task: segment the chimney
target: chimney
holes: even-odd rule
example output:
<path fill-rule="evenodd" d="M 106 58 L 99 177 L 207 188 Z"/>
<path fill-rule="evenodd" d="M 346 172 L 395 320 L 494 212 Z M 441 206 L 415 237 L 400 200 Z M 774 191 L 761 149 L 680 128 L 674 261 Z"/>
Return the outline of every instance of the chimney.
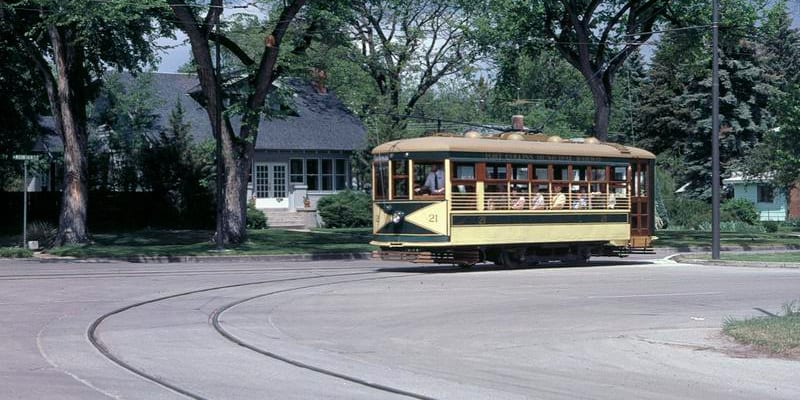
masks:
<path fill-rule="evenodd" d="M 512 118 L 512 130 L 517 131 L 524 131 L 524 116 L 522 115 L 513 115 Z"/>

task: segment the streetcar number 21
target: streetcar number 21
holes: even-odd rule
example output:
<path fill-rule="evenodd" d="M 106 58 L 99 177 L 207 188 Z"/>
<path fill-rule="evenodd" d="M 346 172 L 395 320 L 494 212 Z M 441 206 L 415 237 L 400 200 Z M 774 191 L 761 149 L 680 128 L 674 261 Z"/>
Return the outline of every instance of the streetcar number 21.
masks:
<path fill-rule="evenodd" d="M 428 217 L 428 222 L 438 222 L 438 214 L 429 214 Z"/>

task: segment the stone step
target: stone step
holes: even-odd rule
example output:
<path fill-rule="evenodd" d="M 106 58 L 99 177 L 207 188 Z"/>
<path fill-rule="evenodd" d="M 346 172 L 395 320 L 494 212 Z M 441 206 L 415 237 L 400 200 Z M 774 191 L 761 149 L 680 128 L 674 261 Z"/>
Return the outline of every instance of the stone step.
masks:
<path fill-rule="evenodd" d="M 265 215 L 267 217 L 269 226 L 287 229 L 303 229 L 315 227 L 315 221 L 312 214 L 305 212 L 291 212 L 284 210 L 261 210 Z"/>

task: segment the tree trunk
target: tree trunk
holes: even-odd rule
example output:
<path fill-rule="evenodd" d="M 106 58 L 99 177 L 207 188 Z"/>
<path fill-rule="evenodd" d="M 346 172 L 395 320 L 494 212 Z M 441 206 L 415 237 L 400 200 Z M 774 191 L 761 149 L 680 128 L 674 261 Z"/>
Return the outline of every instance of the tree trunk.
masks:
<path fill-rule="evenodd" d="M 611 107 L 611 90 L 599 79 L 595 79 L 587 78 L 592 95 L 593 102 L 595 107 L 593 131 L 595 137 L 602 141 L 607 141 Z"/>
<path fill-rule="evenodd" d="M 58 28 L 52 25 L 47 29 L 53 49 L 53 56 L 57 77 L 57 110 L 53 110 L 54 115 L 60 115 L 56 122 L 60 119 L 60 128 L 64 149 L 64 173 L 62 199 L 59 221 L 59 229 L 55 241 L 56 246 L 89 242 L 87 219 L 88 187 L 87 189 L 88 166 L 86 154 L 87 142 L 86 116 L 85 111 L 86 101 L 84 83 L 83 49 L 76 44 L 69 28 Z"/>
<path fill-rule="evenodd" d="M 234 244 L 239 244 L 245 241 L 247 233 L 246 226 L 247 184 L 253 151 L 253 147 L 247 143 L 234 143 L 230 134 L 233 130 L 227 118 L 223 124 L 222 155 L 224 168 L 225 190 L 223 201 L 223 239 L 225 243 Z"/>

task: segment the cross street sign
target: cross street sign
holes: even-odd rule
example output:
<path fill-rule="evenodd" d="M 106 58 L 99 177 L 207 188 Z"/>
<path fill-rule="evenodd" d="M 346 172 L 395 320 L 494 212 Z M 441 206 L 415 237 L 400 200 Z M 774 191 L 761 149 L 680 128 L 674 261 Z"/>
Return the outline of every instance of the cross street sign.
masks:
<path fill-rule="evenodd" d="M 15 160 L 24 161 L 34 161 L 38 159 L 38 156 L 34 155 L 28 155 L 16 154 L 18 155 L 13 155 L 13 159 Z"/>

